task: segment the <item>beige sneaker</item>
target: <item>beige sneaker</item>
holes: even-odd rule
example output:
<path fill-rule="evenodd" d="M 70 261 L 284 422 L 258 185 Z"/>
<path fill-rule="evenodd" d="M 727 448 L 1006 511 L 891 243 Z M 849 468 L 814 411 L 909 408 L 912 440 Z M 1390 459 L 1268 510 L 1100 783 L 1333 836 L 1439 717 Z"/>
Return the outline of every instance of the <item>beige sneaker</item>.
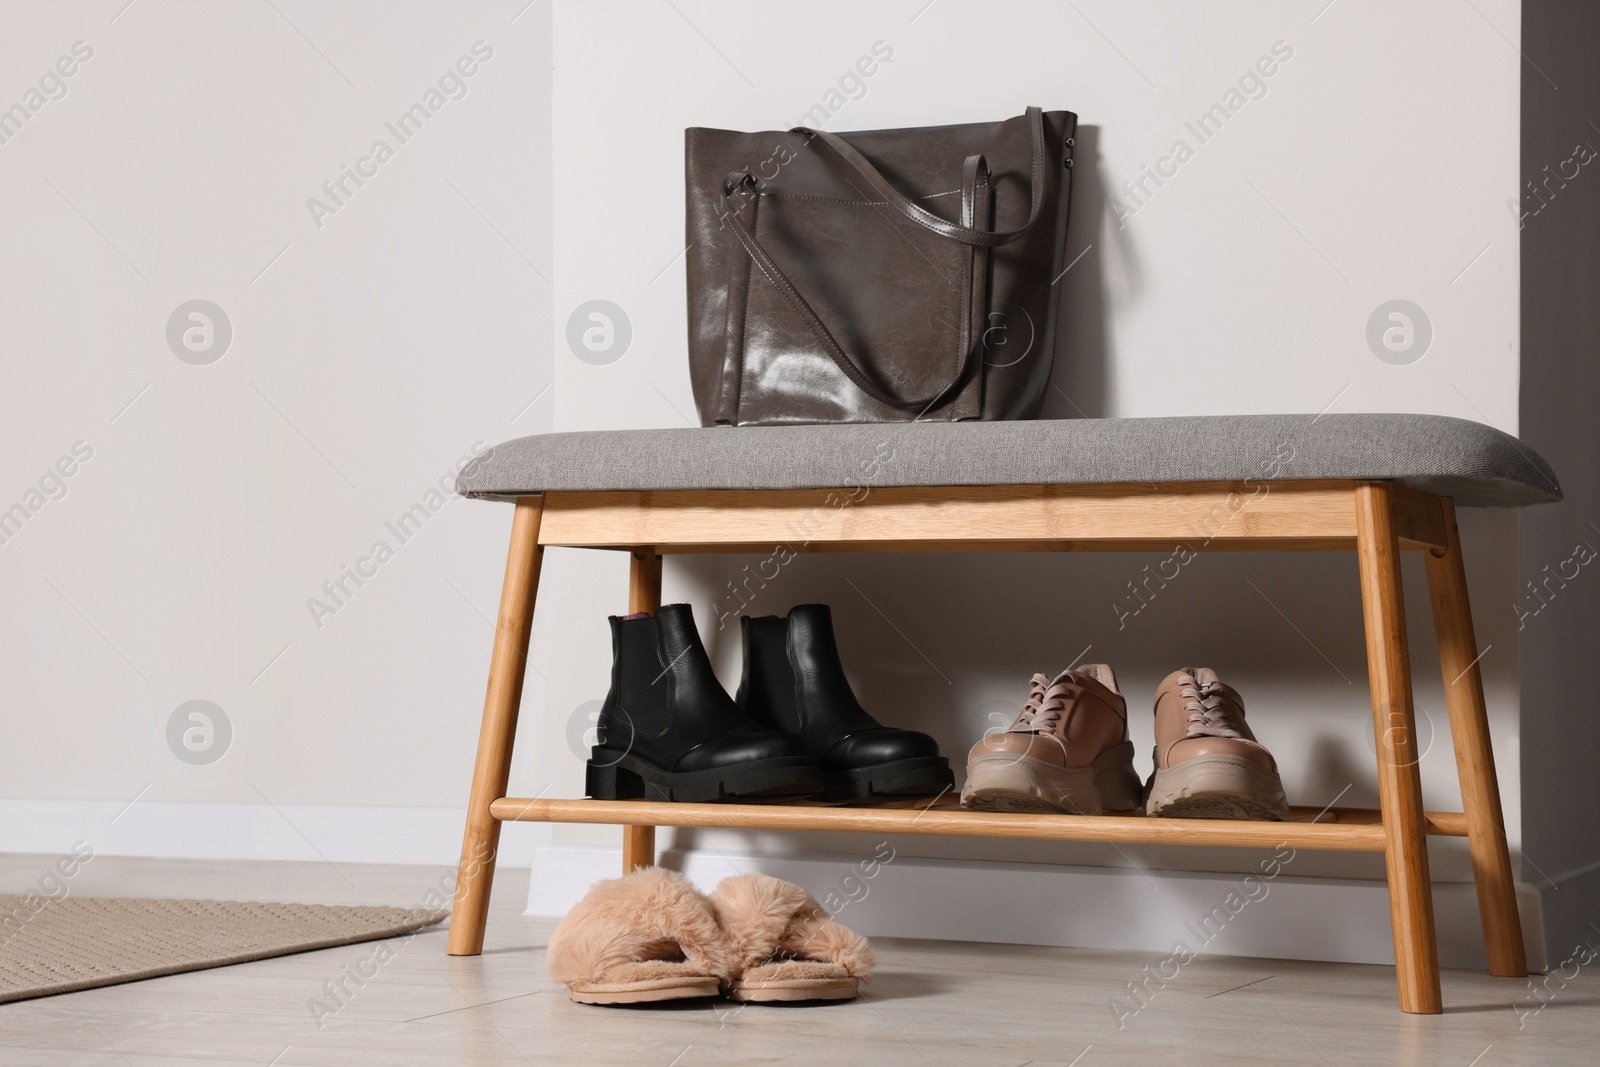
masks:
<path fill-rule="evenodd" d="M 1151 816 L 1199 818 L 1282 820 L 1289 818 L 1289 809 L 1273 756 L 1255 738 L 1245 720 L 1244 706 L 1236 691 L 1220 681 L 1214 670 L 1185 668 L 1168 675 L 1158 689 L 1155 704 L 1155 770 L 1146 789 L 1145 810 Z"/>
<path fill-rule="evenodd" d="M 1099 814 L 1104 810 L 1125 811 L 1139 808 L 1139 781 L 1133 769 L 1133 744 L 1128 740 L 1126 706 L 1109 665 L 1095 664 L 1062 672 L 1052 680 L 1041 674 L 1032 677 L 1029 696 L 1018 717 L 1005 732 L 984 737 L 970 751 L 962 800 L 965 807 L 984 811 Z"/>

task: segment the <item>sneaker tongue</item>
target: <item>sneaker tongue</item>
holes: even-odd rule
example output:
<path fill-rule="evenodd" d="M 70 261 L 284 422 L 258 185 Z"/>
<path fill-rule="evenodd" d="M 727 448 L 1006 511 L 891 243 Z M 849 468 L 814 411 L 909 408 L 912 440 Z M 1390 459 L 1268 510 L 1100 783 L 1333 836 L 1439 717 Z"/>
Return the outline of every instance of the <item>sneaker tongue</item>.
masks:
<path fill-rule="evenodd" d="M 1114 673 L 1108 664 L 1096 663 L 1092 664 L 1086 664 L 1076 669 L 1076 673 L 1090 677 L 1104 686 L 1113 693 L 1120 695 L 1120 691 L 1118 687 Z"/>
<path fill-rule="evenodd" d="M 1195 679 L 1200 685 L 1209 685 L 1218 683 L 1220 680 L 1217 674 L 1213 669 L 1207 668 L 1193 668 L 1189 671 Z"/>

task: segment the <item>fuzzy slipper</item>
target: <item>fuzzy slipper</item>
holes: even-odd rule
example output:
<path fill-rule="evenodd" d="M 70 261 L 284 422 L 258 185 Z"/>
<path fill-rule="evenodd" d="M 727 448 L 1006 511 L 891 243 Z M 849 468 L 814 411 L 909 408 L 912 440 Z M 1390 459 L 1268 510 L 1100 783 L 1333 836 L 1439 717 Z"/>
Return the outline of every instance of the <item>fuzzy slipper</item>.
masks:
<path fill-rule="evenodd" d="M 715 996 L 732 975 L 730 945 L 707 898 L 680 874 L 656 866 L 597 883 L 553 932 L 546 954 L 551 978 L 568 986 L 572 1000 L 592 1004 L 620 1004 Z"/>
<path fill-rule="evenodd" d="M 723 880 L 710 898 L 729 941 L 734 974 L 728 994 L 732 999 L 755 1002 L 853 999 L 859 983 L 869 978 L 875 960 L 867 939 L 833 920 L 804 889 L 764 874 L 746 874 Z"/>

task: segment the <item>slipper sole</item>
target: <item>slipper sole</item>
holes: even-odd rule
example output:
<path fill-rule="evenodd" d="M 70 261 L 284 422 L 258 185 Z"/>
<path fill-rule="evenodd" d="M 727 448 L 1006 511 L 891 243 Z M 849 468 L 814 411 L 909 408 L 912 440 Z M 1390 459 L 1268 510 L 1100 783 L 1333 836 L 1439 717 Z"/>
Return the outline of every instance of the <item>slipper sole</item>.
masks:
<path fill-rule="evenodd" d="M 847 1000 L 857 997 L 857 984 L 855 979 L 847 978 L 778 981 L 767 983 L 736 983 L 728 993 L 730 999 L 747 1002 L 787 1002 L 821 1000 Z"/>
<path fill-rule="evenodd" d="M 575 983 L 569 987 L 569 995 L 574 1002 L 600 1005 L 613 1004 L 640 1003 L 716 996 L 721 988 L 716 978 L 707 977 L 702 979 L 665 979 L 625 983 Z"/>

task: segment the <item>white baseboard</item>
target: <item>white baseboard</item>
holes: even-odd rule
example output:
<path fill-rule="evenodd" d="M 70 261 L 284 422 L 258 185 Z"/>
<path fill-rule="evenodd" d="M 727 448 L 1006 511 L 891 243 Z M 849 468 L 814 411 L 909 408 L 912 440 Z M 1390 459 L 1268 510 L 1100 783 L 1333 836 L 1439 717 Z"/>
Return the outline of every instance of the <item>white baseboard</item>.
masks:
<path fill-rule="evenodd" d="M 1383 882 L 1297 878 L 1286 873 L 1245 886 L 1240 875 L 1161 871 L 1144 875 L 1130 869 L 897 858 L 881 866 L 870 880 L 859 869 L 860 857 L 822 854 L 775 856 L 667 851 L 659 859 L 707 890 L 728 875 L 758 870 L 802 885 L 849 926 L 866 935 L 1128 950 L 1169 954 L 1180 941 L 1198 953 L 1393 965 L 1387 886 Z M 620 873 L 620 848 L 563 846 L 540 848 L 535 854 L 526 915 L 563 916 L 597 880 Z M 1471 884 L 1435 883 L 1434 896 L 1441 966 L 1480 969 L 1486 965 L 1475 895 Z M 1537 892 L 1518 887 L 1531 966 L 1544 969 Z M 1219 907 L 1228 918 L 1201 923 Z"/>
<path fill-rule="evenodd" d="M 185 803 L 139 800 L 135 802 L 38 799 L 0 799 L 0 851 L 66 854 L 77 840 L 87 842 L 96 854 L 169 858 L 316 861 L 453 866 L 459 860 L 465 808 L 338 805 Z M 515 867 L 531 866 L 537 849 L 551 840 L 550 826 L 532 824 L 502 836 L 500 864 Z"/>

